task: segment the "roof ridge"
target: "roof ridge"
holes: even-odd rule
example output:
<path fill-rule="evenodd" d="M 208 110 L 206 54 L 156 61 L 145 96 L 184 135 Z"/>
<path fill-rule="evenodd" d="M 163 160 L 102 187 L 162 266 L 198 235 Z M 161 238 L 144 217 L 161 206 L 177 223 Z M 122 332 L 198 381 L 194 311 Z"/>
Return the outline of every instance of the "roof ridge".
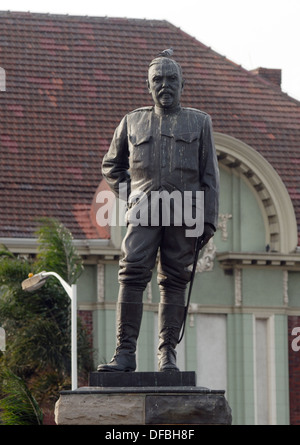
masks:
<path fill-rule="evenodd" d="M 43 13 L 28 11 L 12 11 L 8 10 L 6 11 L 0 11 L 0 16 L 4 15 L 9 16 L 21 17 L 44 18 L 50 17 L 48 18 L 75 19 L 81 21 L 90 20 L 88 21 L 106 20 L 118 22 L 119 21 L 140 23 L 142 22 L 162 24 L 180 32 L 185 35 L 185 37 L 193 41 L 196 45 L 200 45 L 209 52 L 214 54 L 227 62 L 237 69 L 242 70 L 254 80 L 258 80 L 260 84 L 272 89 L 276 93 L 280 94 L 285 98 L 294 102 L 299 106 L 300 101 L 282 90 L 280 86 L 277 86 L 259 74 L 254 74 L 252 69 L 250 70 L 235 62 L 227 56 L 222 54 L 208 45 L 199 40 L 195 37 L 189 34 L 181 28 L 164 19 L 155 19 L 123 17 L 103 16 L 76 15 L 53 13 Z"/>
<path fill-rule="evenodd" d="M 19 16 L 23 18 L 29 17 L 36 18 L 54 18 L 52 17 L 66 19 L 70 18 L 71 19 L 86 20 L 86 19 L 94 21 L 99 19 L 116 21 L 120 20 L 126 22 L 132 21 L 139 22 L 152 22 L 168 24 L 177 28 L 168 21 L 164 19 L 153 19 L 141 18 L 114 16 L 98 16 L 74 14 L 53 13 L 26 11 L 17 11 L 5 10 L 7 11 L 0 10 L 0 16 L 13 16 L 17 17 Z"/>

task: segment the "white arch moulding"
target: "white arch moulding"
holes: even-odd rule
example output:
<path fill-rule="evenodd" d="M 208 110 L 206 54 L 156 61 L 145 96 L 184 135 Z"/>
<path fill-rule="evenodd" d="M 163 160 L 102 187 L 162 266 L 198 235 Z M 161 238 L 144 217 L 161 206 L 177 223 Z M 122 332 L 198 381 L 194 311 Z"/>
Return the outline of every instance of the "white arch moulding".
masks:
<path fill-rule="evenodd" d="M 268 161 L 259 153 L 250 146 L 237 139 L 222 133 L 214 132 L 215 145 L 220 164 L 234 169 L 243 175 L 254 188 L 265 210 L 266 218 L 268 222 L 268 226 L 271 250 L 287 254 L 295 251 L 298 239 L 297 234 L 297 224 L 293 205 L 288 192 L 283 182 L 278 174 Z"/>

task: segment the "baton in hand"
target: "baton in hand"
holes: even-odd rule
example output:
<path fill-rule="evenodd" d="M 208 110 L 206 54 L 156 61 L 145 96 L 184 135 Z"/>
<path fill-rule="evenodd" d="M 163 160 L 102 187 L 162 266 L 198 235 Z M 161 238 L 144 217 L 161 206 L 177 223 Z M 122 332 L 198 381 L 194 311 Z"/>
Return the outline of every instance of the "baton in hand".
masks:
<path fill-rule="evenodd" d="M 182 331 L 180 337 L 178 341 L 178 345 L 180 343 L 184 335 L 185 328 L 187 315 L 190 302 L 191 295 L 195 274 L 198 260 L 199 254 L 204 245 L 206 244 L 203 236 L 201 236 L 197 238 L 197 240 L 195 250 L 195 254 L 192 271 L 188 294 L 187 301 L 185 308 L 182 327 Z"/>

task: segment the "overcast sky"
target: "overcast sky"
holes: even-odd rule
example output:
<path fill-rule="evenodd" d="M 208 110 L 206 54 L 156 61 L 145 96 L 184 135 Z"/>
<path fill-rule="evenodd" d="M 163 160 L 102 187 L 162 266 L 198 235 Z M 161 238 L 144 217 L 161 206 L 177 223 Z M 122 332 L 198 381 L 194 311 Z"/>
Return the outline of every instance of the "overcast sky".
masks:
<path fill-rule="evenodd" d="M 82 1 L 70 0 L 10 0 L 0 0 L 0 10 L 42 12 L 75 15 L 122 17 L 166 20 L 178 27 L 222 55 L 249 70 L 262 66 L 268 68 L 282 68 L 282 90 L 300 101 L 300 0 L 185 0 L 181 1 L 167 0 L 153 0 L 149 2 L 142 0 L 86 0 Z"/>

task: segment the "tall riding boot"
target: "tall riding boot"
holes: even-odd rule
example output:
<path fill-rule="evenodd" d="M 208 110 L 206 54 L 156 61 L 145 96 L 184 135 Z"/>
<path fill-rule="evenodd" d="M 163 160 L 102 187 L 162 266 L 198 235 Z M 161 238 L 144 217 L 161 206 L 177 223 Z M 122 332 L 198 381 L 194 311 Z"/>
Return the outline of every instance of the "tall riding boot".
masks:
<path fill-rule="evenodd" d="M 159 303 L 158 324 L 159 334 L 158 357 L 158 367 L 159 371 L 180 371 L 176 365 L 176 353 L 175 349 L 178 343 L 184 315 L 185 306 L 182 305 Z"/>
<path fill-rule="evenodd" d="M 96 370 L 104 372 L 130 372 L 135 371 L 136 367 L 136 354 L 135 356 L 137 340 L 139 334 L 143 310 L 143 304 L 134 302 L 117 302 L 117 347 L 114 356 L 108 364 L 100 364 Z"/>

